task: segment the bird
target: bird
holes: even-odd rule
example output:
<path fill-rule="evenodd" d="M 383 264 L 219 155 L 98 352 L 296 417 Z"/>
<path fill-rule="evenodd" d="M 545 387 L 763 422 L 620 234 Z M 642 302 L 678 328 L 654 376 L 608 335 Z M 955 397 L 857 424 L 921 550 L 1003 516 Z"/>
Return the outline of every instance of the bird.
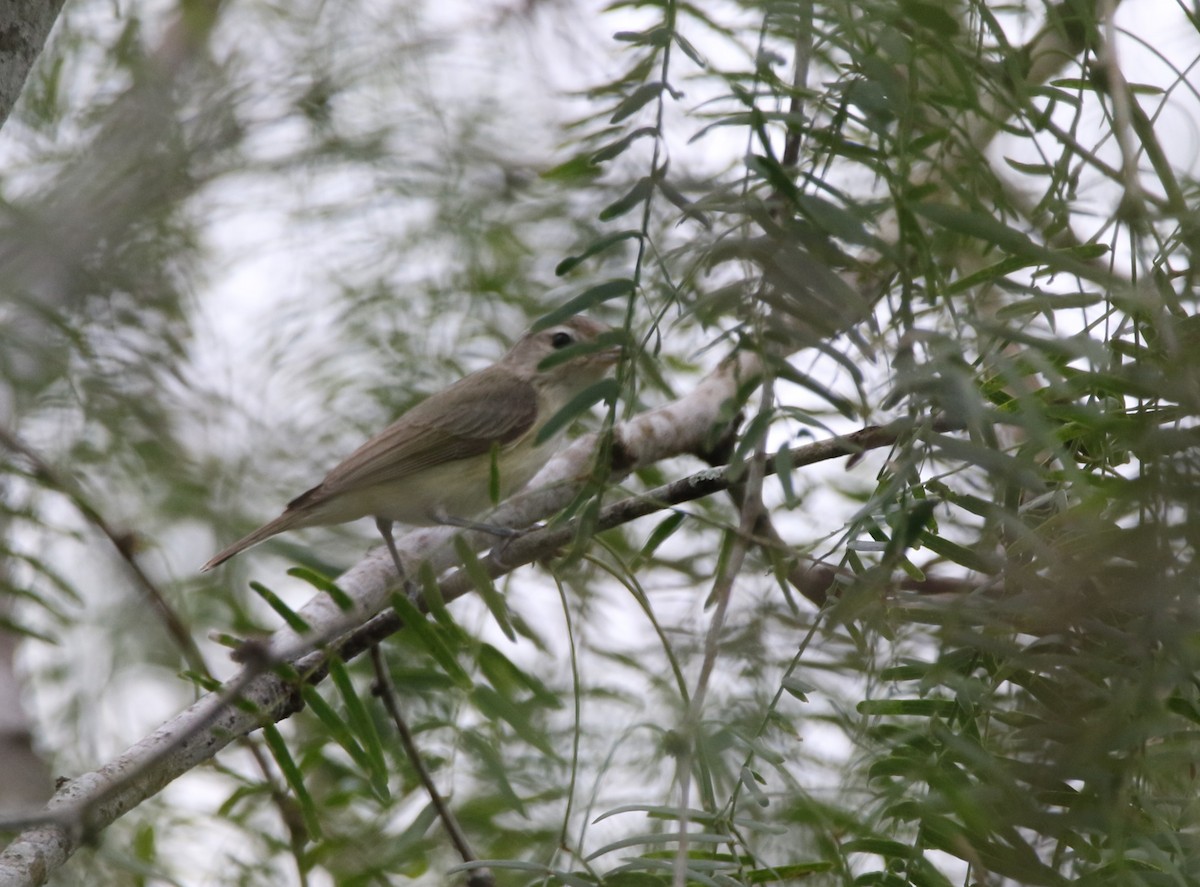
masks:
<path fill-rule="evenodd" d="M 599 341 L 612 328 L 581 314 L 555 324 L 526 332 L 498 362 L 469 375 L 415 405 L 329 471 L 322 481 L 288 502 L 282 514 L 215 554 L 200 570 L 207 573 L 244 550 L 285 531 L 373 517 L 401 577 L 405 574 L 392 535 L 393 522 L 414 526 L 451 525 L 485 527 L 470 520 L 491 507 L 496 485 L 501 500 L 524 485 L 545 463 L 556 446 L 552 440 L 538 440 L 541 429 L 575 397 L 602 379 L 620 358 L 621 348 Z"/>

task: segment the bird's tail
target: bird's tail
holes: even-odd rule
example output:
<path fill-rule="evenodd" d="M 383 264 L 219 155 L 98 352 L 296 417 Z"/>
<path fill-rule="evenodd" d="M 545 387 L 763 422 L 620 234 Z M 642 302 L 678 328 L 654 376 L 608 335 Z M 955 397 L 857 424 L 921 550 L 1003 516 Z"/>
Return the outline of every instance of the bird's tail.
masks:
<path fill-rule="evenodd" d="M 301 525 L 305 516 L 303 512 L 289 510 L 236 542 L 227 547 L 214 556 L 201 567 L 201 572 L 208 572 L 244 550 L 280 533 Z"/>

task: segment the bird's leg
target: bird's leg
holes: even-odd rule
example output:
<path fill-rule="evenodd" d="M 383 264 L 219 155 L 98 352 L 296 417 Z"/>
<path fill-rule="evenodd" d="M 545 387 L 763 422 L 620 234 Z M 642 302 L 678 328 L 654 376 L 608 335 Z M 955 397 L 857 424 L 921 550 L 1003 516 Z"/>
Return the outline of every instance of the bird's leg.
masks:
<path fill-rule="evenodd" d="M 502 561 L 506 550 L 511 543 L 524 534 L 531 528 L 518 529 L 498 526 L 456 517 L 445 514 L 439 514 L 434 517 L 441 524 L 487 533 L 498 538 L 499 542 L 491 547 L 492 555 Z"/>
<path fill-rule="evenodd" d="M 393 522 L 389 519 L 378 517 L 375 522 L 378 530 L 383 538 L 396 568 L 401 585 L 406 585 L 407 581 L 405 570 L 401 562 L 392 531 Z"/>
<path fill-rule="evenodd" d="M 521 535 L 521 531 L 511 528 L 498 526 L 444 514 L 438 514 L 434 516 L 438 524 L 483 532 L 504 539 L 511 539 Z"/>

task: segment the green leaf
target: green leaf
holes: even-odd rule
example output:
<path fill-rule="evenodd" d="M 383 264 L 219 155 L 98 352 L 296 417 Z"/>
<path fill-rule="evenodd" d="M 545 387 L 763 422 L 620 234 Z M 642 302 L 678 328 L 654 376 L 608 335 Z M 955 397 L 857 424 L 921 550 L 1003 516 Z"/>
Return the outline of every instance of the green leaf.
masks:
<path fill-rule="evenodd" d="M 803 702 L 808 702 L 807 694 L 814 692 L 815 688 L 803 681 L 793 675 L 788 675 L 782 682 L 782 688 L 791 695 Z"/>
<path fill-rule="evenodd" d="M 656 526 L 637 555 L 637 564 L 641 564 L 648 560 L 659 547 L 680 527 L 687 517 L 685 512 L 675 512 L 670 514 Z"/>
<path fill-rule="evenodd" d="M 434 570 L 431 564 L 427 561 L 422 561 L 418 572 L 418 576 L 422 591 L 422 599 L 429 612 L 442 627 L 445 631 L 459 634 L 460 630 L 449 612 Z"/>
<path fill-rule="evenodd" d="M 355 738 L 347 723 L 334 710 L 315 687 L 305 683 L 301 688 L 301 692 L 308 708 L 321 722 L 330 736 L 347 752 L 358 767 L 369 777 L 373 776 L 373 762 Z M 386 802 L 389 798 L 385 782 L 383 794 L 379 793 L 374 778 L 367 780 L 379 799 Z"/>
<path fill-rule="evenodd" d="M 808 389 L 824 400 L 839 413 L 848 418 L 857 418 L 858 414 L 854 404 L 808 374 L 797 369 L 785 361 L 780 361 L 777 365 L 780 377 Z"/>
<path fill-rule="evenodd" d="M 884 558 L 898 558 L 920 540 L 928 527 L 934 522 L 934 512 L 942 502 L 934 497 L 911 502 L 903 509 L 890 516 L 889 521 L 894 530 L 885 550 Z"/>
<path fill-rule="evenodd" d="M 354 607 L 354 600 L 334 582 L 323 575 L 309 568 L 298 566 L 288 570 L 287 574 L 303 580 L 319 590 L 324 591 L 334 602 L 337 607 L 343 612 L 351 611 Z"/>
<path fill-rule="evenodd" d="M 737 731 L 730 729 L 730 735 L 734 738 L 756 757 L 772 765 L 779 766 L 785 763 L 786 758 L 775 750 L 769 748 L 758 740 L 748 737 Z"/>
<path fill-rule="evenodd" d="M 529 690 L 540 705 L 555 708 L 561 707 L 561 700 L 544 683 L 533 675 L 523 670 L 492 645 L 484 643 L 480 647 L 478 661 L 482 672 L 494 689 L 501 693 L 511 697 L 521 690 Z"/>
<path fill-rule="evenodd" d="M 641 812 L 646 814 L 648 818 L 662 819 L 670 821 L 677 821 L 681 819 L 686 811 L 688 821 L 700 823 L 706 823 L 714 821 L 714 814 L 697 808 L 690 808 L 685 811 L 676 806 L 650 805 L 631 804 L 616 807 L 606 811 L 596 817 L 593 821 L 597 823 L 613 816 L 631 812 Z"/>
<path fill-rule="evenodd" d="M 880 699 L 860 701 L 855 709 L 861 714 L 873 716 L 912 716 L 925 718 L 934 717 L 950 717 L 957 713 L 959 706 L 955 700 L 935 699 Z"/>
<path fill-rule="evenodd" d="M 666 179 L 659 179 L 658 184 L 659 190 L 667 200 L 692 218 L 702 219 L 703 215 L 696 211 L 693 202 Z"/>
<path fill-rule="evenodd" d="M 1041 263 L 1036 259 L 1023 256 L 1019 257 L 1007 256 L 1001 260 L 963 277 L 951 282 L 944 287 L 943 291 L 946 296 L 956 295 L 981 285 L 990 284 L 1005 277 L 1017 271 Z"/>
<path fill-rule="evenodd" d="M 1011 879 L 1020 884 L 1058 886 L 1073 883 L 1048 866 L 1041 862 L 1033 848 L 1023 841 L 1015 829 L 1009 830 L 1003 843 L 996 843 L 970 831 L 947 817 L 928 815 L 922 818 L 920 837 L 930 845 L 960 858 L 979 859 L 986 870 Z"/>
<path fill-rule="evenodd" d="M 382 797 L 388 797 L 388 770 L 382 745 L 374 722 L 354 687 L 350 676 L 341 660 L 334 658 L 329 661 L 329 673 L 331 680 L 341 696 L 346 707 L 348 725 L 365 751 L 369 765 L 366 773 L 377 793 Z"/>
<path fill-rule="evenodd" d="M 590 876 L 579 876 L 562 870 L 554 869 L 551 872 L 553 877 L 568 887 L 596 887 L 596 880 Z"/>
<path fill-rule="evenodd" d="M 478 730 L 467 730 L 461 734 L 464 746 L 472 753 L 479 762 L 480 768 L 493 781 L 499 800 L 523 817 L 529 817 L 521 799 L 516 793 L 507 775 L 511 765 L 505 758 L 497 744 L 493 735 L 483 736 Z"/>
<path fill-rule="evenodd" d="M 1163 865 L 1123 853 L 1120 858 L 1083 874 L 1070 882 L 1077 887 L 1120 887 L 1120 885 L 1146 885 L 1158 883 L 1169 884 L 1177 882 L 1178 877 Z M 1137 873 L 1143 873 L 1164 876 L 1160 878 L 1147 878 L 1137 877 Z"/>
<path fill-rule="evenodd" d="M 674 42 L 687 57 L 700 68 L 707 68 L 707 62 L 693 44 L 692 44 L 681 34 L 677 32 L 674 35 Z"/>
<path fill-rule="evenodd" d="M 477 684 L 471 692 L 472 703 L 488 718 L 502 720 L 510 725 L 523 740 L 549 757 L 558 757 L 545 731 L 534 726 L 523 707 L 486 685 Z"/>
<path fill-rule="evenodd" d="M 747 871 L 745 876 L 748 883 L 757 884 L 796 880 L 815 874 L 832 871 L 834 867 L 833 863 L 822 861 L 784 864 L 762 869 L 754 869 Z"/>
<path fill-rule="evenodd" d="M 740 777 L 740 783 L 745 788 L 752 798 L 760 807 L 765 808 L 769 806 L 769 799 L 760 787 L 761 777 L 749 767 L 742 767 Z"/>
<path fill-rule="evenodd" d="M 53 645 L 56 641 L 51 636 L 38 632 L 5 616 L 0 616 L 0 631 L 7 632 L 26 639 L 36 640 L 49 645 Z"/>
<path fill-rule="evenodd" d="M 1087 308 L 1103 303 L 1107 297 L 1104 293 L 1078 292 L 1074 293 L 1049 293 L 1017 301 L 1000 307 L 996 312 L 996 318 L 1001 319 L 1024 318 L 1032 314 L 1042 314 L 1048 317 L 1059 311 Z"/>
<path fill-rule="evenodd" d="M 1168 711 L 1179 715 L 1196 724 L 1200 724 L 1200 709 L 1194 701 L 1176 694 L 1166 700 L 1165 705 Z"/>
<path fill-rule="evenodd" d="M 974 237 L 992 244 L 1016 257 L 1024 258 L 1058 271 L 1078 275 L 1084 279 L 1107 282 L 1109 276 L 1086 263 L 1076 259 L 1070 250 L 1054 250 L 1035 242 L 1026 234 L 1008 226 L 988 213 L 944 204 L 920 203 L 913 206 L 914 211 L 948 230 Z"/>
<path fill-rule="evenodd" d="M 856 244 L 877 248 L 886 248 L 883 243 L 866 229 L 861 218 L 852 212 L 816 194 L 797 193 L 794 198 L 795 204 L 802 214 L 821 230 L 831 236 Z"/>
<path fill-rule="evenodd" d="M 752 457 L 758 447 L 765 442 L 774 422 L 775 414 L 774 409 L 765 409 L 756 413 L 746 425 L 739 438 L 733 454 L 730 460 L 730 469 L 743 468 L 746 460 Z"/>
<path fill-rule="evenodd" d="M 429 623 L 424 615 L 402 594 L 392 594 L 391 601 L 393 608 L 404 623 L 404 629 L 410 631 L 414 640 L 432 656 L 446 674 L 459 688 L 468 689 L 472 686 L 472 680 L 459 664 L 455 656 L 442 640 L 434 626 Z"/>
<path fill-rule="evenodd" d="M 1005 155 L 1004 160 L 1006 164 L 1015 170 L 1026 174 L 1041 177 L 1047 176 L 1053 173 L 1054 168 L 1051 164 L 1045 163 L 1030 163 L 1018 161 Z"/>
<path fill-rule="evenodd" d="M 681 835 L 677 832 L 657 832 L 643 833 L 623 838 L 605 845 L 589 854 L 584 860 L 589 862 L 603 855 L 619 850 L 631 847 L 649 846 L 678 843 Z M 688 832 L 687 839 L 689 844 L 700 844 L 704 843 L 717 845 L 729 842 L 732 837 L 728 834 L 722 833 Z"/>
<path fill-rule="evenodd" d="M 603 209 L 599 214 L 598 219 L 607 222 L 624 215 L 637 206 L 645 202 L 651 195 L 653 188 L 653 179 L 649 177 L 643 177 L 623 196 Z"/>
<path fill-rule="evenodd" d="M 598 402 L 614 402 L 620 393 L 620 387 L 614 378 L 606 378 L 590 386 L 570 401 L 540 428 L 535 438 L 535 446 L 549 439 Z"/>
<path fill-rule="evenodd" d="M 265 586 L 255 581 L 250 581 L 250 588 L 258 594 L 284 621 L 291 629 L 299 634 L 306 634 L 312 630 L 309 624 L 289 607 L 272 591 Z"/>
<path fill-rule="evenodd" d="M 659 25 L 642 31 L 620 31 L 613 34 L 613 39 L 620 42 L 625 42 L 637 45 L 649 45 L 659 47 L 665 46 L 670 42 L 671 30 L 665 26 Z"/>
<path fill-rule="evenodd" d="M 589 158 L 594 165 L 613 159 L 623 153 L 633 142 L 649 136 L 653 137 L 658 135 L 658 130 L 653 127 L 641 127 L 615 141 L 603 146 L 595 151 Z"/>
<path fill-rule="evenodd" d="M 604 882 L 605 887 L 670 887 L 675 866 L 673 859 L 657 859 L 646 856 L 635 858 L 626 857 L 627 863 L 605 873 Z M 701 887 L 728 887 L 728 880 L 724 879 L 720 882 L 698 870 L 697 866 L 689 864 L 686 868 L 686 884 L 690 887 L 697 884 Z M 641 874 L 643 870 L 659 874 Z"/>
<path fill-rule="evenodd" d="M 628 229 L 601 237 L 589 244 L 582 253 L 568 257 L 560 262 L 555 269 L 556 276 L 564 276 L 588 258 L 606 251 L 614 245 L 631 239 L 640 241 L 643 235 L 641 231 Z"/>
<path fill-rule="evenodd" d="M 506 638 L 515 643 L 516 636 L 508 614 L 507 605 L 502 595 L 497 591 L 492 580 L 474 552 L 461 535 L 453 537 L 455 548 L 463 567 Z"/>
<path fill-rule="evenodd" d="M 1017 255 L 1035 256 L 1039 251 L 1046 252 L 1045 248 L 1034 243 L 1027 234 L 1009 227 L 989 213 L 943 204 L 926 203 L 914 205 L 914 210 L 942 227 L 987 241 Z"/>
<path fill-rule="evenodd" d="M 888 839 L 866 838 L 852 839 L 841 844 L 841 849 L 848 853 L 868 853 L 878 855 L 890 859 L 912 859 L 919 855 L 919 851 L 909 845 Z"/>
<path fill-rule="evenodd" d="M 180 677 L 184 678 L 203 690 L 205 692 L 218 692 L 222 686 L 222 683 L 209 675 L 197 672 L 189 669 L 181 672 Z M 234 646 L 241 646 L 240 642 Z"/>
<path fill-rule="evenodd" d="M 631 116 L 650 102 L 656 100 L 666 86 L 662 82 L 656 81 L 644 84 L 636 89 L 617 106 L 612 115 L 609 122 L 615 124 Z"/>
<path fill-rule="evenodd" d="M 446 870 L 448 874 L 472 871 L 482 868 L 498 869 L 534 873 L 544 878 L 554 873 L 545 864 L 520 860 L 506 859 L 481 859 L 453 866 Z M 593 882 L 589 887 L 595 887 Z"/>
<path fill-rule="evenodd" d="M 947 38 L 957 37 L 961 29 L 960 23 L 941 6 L 921 0 L 900 0 L 900 5 L 906 17 L 914 23 L 929 30 L 940 37 Z"/>
<path fill-rule="evenodd" d="M 301 772 L 291 756 L 277 727 L 272 724 L 267 724 L 261 729 L 268 748 L 295 797 L 300 807 L 306 828 L 311 839 L 319 840 L 322 834 L 319 820 L 314 803 L 305 786 Z"/>
<path fill-rule="evenodd" d="M 562 182 L 567 184 L 594 179 L 600 175 L 601 171 L 588 154 L 581 154 L 542 172 L 540 176 L 543 180 Z"/>
<path fill-rule="evenodd" d="M 920 535 L 921 545 L 950 561 L 973 571 L 989 575 L 996 572 L 998 565 L 991 559 L 965 547 L 929 532 L 925 531 Z"/>
<path fill-rule="evenodd" d="M 796 504 L 797 499 L 793 482 L 793 457 L 790 449 L 785 443 L 777 450 L 771 460 L 775 476 L 780 484 L 784 495 L 784 502 L 789 506 Z"/>
<path fill-rule="evenodd" d="M 913 663 L 885 668 L 880 673 L 880 679 L 886 682 L 921 680 L 927 676 L 934 665 L 927 662 Z"/>
<path fill-rule="evenodd" d="M 545 329 L 571 317 L 612 299 L 629 295 L 635 288 L 635 282 L 627 278 L 615 278 L 596 284 L 552 311 L 539 318 L 532 328 L 535 331 Z M 564 349 L 565 355 L 568 351 L 567 360 L 576 353 L 573 349 Z"/>

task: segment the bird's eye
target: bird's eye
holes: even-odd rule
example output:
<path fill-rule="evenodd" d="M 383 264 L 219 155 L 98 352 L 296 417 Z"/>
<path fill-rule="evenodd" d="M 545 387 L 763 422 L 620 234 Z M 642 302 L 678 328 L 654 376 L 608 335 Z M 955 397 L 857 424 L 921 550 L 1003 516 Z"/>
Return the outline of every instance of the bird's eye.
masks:
<path fill-rule="evenodd" d="M 560 331 L 554 334 L 551 340 L 551 344 L 554 349 L 558 350 L 566 347 L 573 343 L 573 337 L 569 333 Z"/>

